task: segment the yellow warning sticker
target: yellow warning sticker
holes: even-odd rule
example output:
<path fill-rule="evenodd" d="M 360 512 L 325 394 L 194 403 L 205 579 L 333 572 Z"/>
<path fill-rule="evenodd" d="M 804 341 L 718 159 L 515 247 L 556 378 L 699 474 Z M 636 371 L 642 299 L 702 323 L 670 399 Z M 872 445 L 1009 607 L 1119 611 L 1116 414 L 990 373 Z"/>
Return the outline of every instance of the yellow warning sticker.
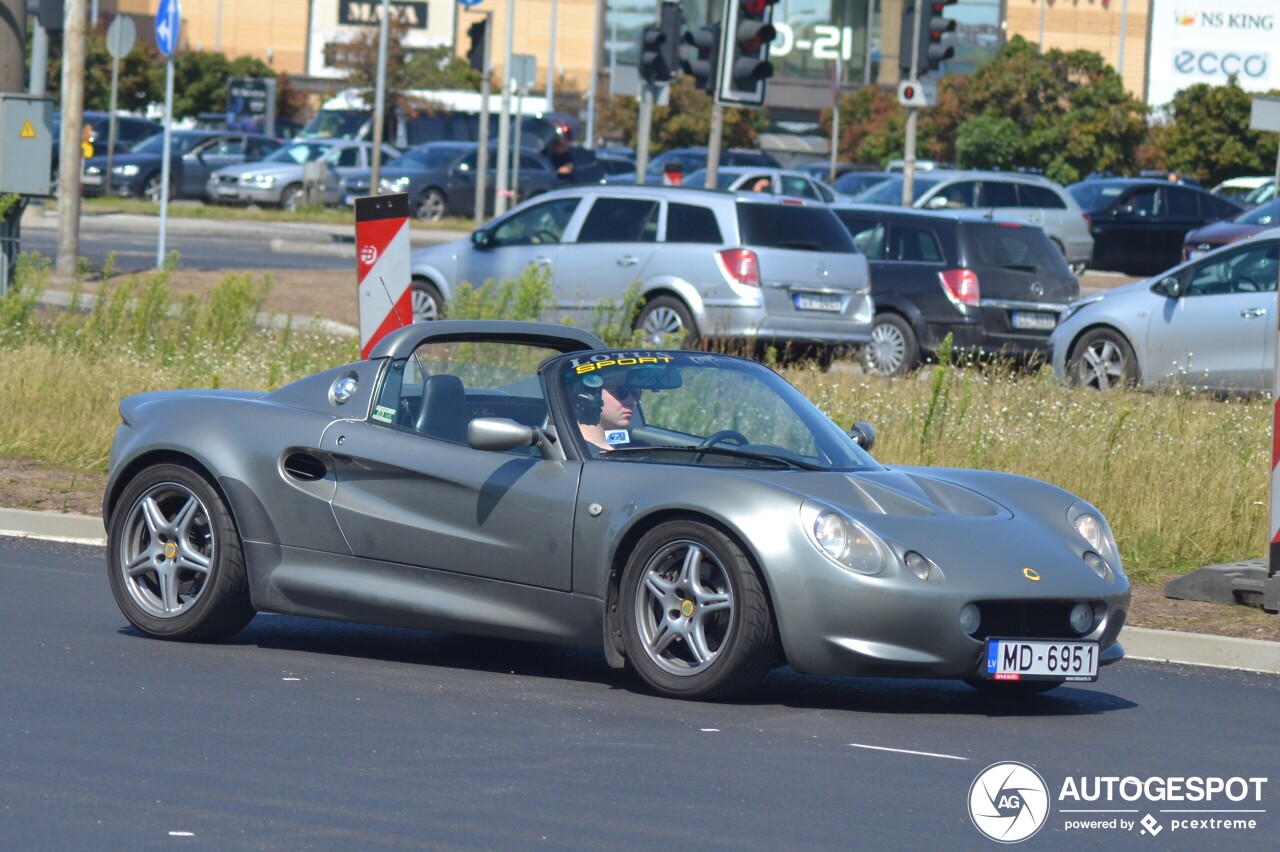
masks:
<path fill-rule="evenodd" d="M 29 119 L 24 121 L 23 125 L 20 132 L 20 138 L 27 139 L 35 138 L 37 134 L 33 125 Z"/>

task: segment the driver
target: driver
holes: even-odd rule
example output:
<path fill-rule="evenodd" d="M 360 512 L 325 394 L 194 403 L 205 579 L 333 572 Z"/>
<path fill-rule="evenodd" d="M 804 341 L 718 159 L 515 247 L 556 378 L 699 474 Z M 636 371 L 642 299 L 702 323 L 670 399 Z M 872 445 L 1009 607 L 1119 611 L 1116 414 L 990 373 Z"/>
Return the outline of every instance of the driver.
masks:
<path fill-rule="evenodd" d="M 612 376 L 602 376 L 598 373 L 589 373 L 582 376 L 574 400 L 581 433 L 586 440 L 594 446 L 605 451 L 630 443 L 629 429 L 642 392 L 626 383 L 627 372 L 620 371 Z"/>

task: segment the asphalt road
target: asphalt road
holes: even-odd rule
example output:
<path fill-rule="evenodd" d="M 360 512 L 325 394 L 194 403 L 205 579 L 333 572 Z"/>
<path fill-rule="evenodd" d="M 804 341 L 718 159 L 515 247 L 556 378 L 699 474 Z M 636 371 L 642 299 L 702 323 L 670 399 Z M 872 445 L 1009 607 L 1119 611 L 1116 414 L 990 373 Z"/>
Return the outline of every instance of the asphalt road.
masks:
<path fill-rule="evenodd" d="M 191 646 L 146 639 L 129 627 L 110 597 L 101 548 L 0 538 L 0 845 L 12 849 L 333 848 L 766 849 L 989 850 L 1002 845 L 980 834 L 969 814 L 970 788 L 989 765 L 1014 760 L 1034 768 L 1045 781 L 1052 807 L 1026 849 L 1259 849 L 1274 841 L 1280 820 L 1280 739 L 1275 733 L 1280 677 L 1126 661 L 1105 670 L 1100 681 L 1012 704 L 952 683 L 804 677 L 781 669 L 747 700 L 726 704 L 686 703 L 652 697 L 627 676 L 607 669 L 600 652 L 349 625 L 281 616 L 260 616 L 232 642 Z M 1259 779 L 1260 800 L 1232 801 L 1220 792 L 1211 802 L 1077 801 L 1060 797 L 1069 780 L 1085 790 L 1107 777 Z M 1159 834 L 1105 827 L 1067 830 L 1068 820 L 1140 820 L 1149 814 Z M 1172 819 L 1255 819 L 1255 829 L 1174 829 Z"/>

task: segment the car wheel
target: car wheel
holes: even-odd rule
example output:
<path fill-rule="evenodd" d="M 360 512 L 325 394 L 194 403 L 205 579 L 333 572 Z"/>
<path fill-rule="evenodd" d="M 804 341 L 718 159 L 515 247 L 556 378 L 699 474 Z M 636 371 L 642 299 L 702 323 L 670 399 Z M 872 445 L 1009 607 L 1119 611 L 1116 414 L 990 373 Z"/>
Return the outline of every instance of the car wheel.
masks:
<path fill-rule="evenodd" d="M 656 347 L 668 344 L 673 338 L 678 345 L 688 348 L 695 348 L 701 340 L 690 312 L 679 299 L 669 296 L 659 296 L 645 302 L 637 317 L 635 327 L 643 331 L 645 341 Z"/>
<path fill-rule="evenodd" d="M 412 318 L 414 322 L 430 321 L 443 319 L 445 315 L 445 302 L 443 296 L 435 285 L 423 279 L 413 279 L 411 288 Z"/>
<path fill-rule="evenodd" d="M 447 210 L 447 202 L 445 196 L 439 189 L 431 188 L 418 198 L 414 210 L 415 218 L 428 221 L 439 221 L 444 218 Z"/>
<path fill-rule="evenodd" d="M 659 525 L 640 539 L 623 574 L 620 590 L 624 644 L 628 660 L 643 681 L 658 692 L 671 697 L 693 699 L 720 699 L 744 692 L 759 683 L 773 665 L 775 644 L 770 606 L 757 573 L 741 549 L 722 532 L 704 524 L 690 521 L 674 521 Z"/>
<path fill-rule="evenodd" d="M 233 519 L 221 498 L 205 479 L 186 467 L 164 463 L 145 470 L 131 482 L 120 497 L 109 518 L 108 573 L 114 599 L 131 624 L 152 637 L 184 641 L 215 641 L 235 634 L 254 617 L 242 547 Z"/>
<path fill-rule="evenodd" d="M 1113 329 L 1099 328 L 1090 331 L 1081 337 L 1072 350 L 1067 363 L 1067 375 L 1072 383 L 1097 391 L 1108 391 L 1123 386 L 1131 386 L 1137 383 L 1137 366 L 1133 349 L 1123 335 Z"/>
<path fill-rule="evenodd" d="M 305 191 L 303 185 L 299 183 L 294 183 L 285 187 L 281 196 L 281 208 L 293 212 L 305 203 Z"/>
<path fill-rule="evenodd" d="M 866 372 L 883 376 L 899 376 L 915 368 L 919 362 L 919 353 L 917 339 L 908 322 L 898 315 L 886 313 L 876 316 L 869 341 L 862 349 L 862 366 Z"/>
<path fill-rule="evenodd" d="M 1004 681 L 987 680 L 983 678 L 966 678 L 964 682 L 979 691 L 995 695 L 1013 696 L 1025 696 L 1041 694 L 1057 688 L 1063 685 L 1063 680 Z"/>
<path fill-rule="evenodd" d="M 162 185 L 162 176 L 159 172 L 148 177 L 143 185 L 142 193 L 142 197 L 149 201 L 156 203 L 160 203 L 163 188 Z M 172 192 L 169 197 L 172 198 Z"/>

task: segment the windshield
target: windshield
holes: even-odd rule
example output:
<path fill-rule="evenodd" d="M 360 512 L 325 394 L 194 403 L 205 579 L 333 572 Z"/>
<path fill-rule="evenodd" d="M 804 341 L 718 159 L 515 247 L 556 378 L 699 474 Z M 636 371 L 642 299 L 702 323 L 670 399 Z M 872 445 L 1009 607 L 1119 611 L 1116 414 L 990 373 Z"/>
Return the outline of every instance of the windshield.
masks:
<path fill-rule="evenodd" d="M 444 146 L 428 145 L 409 150 L 389 163 L 387 167 L 420 169 L 425 170 L 443 169 L 449 167 L 465 149 L 458 146 L 448 145 Z"/>
<path fill-rule="evenodd" d="M 323 143 L 309 142 L 300 142 L 281 147 L 265 158 L 264 162 L 291 162 L 297 164 L 301 164 L 319 159 L 329 152 L 332 146 Z"/>
<path fill-rule="evenodd" d="M 887 179 L 868 188 L 854 196 L 854 200 L 861 203 L 871 203 L 896 206 L 900 206 L 902 202 L 903 178 L 898 175 Z M 926 192 L 945 178 L 941 176 L 925 176 L 918 173 L 914 177 L 912 202 L 917 201 Z"/>
<path fill-rule="evenodd" d="M 172 131 L 170 151 L 175 154 L 183 154 L 187 153 L 211 137 L 207 135 L 178 131 Z M 149 137 L 134 147 L 130 153 L 162 154 L 164 150 L 164 134 L 161 132 Z"/>
<path fill-rule="evenodd" d="M 361 110 L 337 110 L 321 109 L 307 124 L 299 134 L 300 137 L 315 138 L 354 139 L 359 138 L 361 130 L 371 119 L 371 111 Z"/>
<path fill-rule="evenodd" d="M 700 188 L 706 187 L 707 169 L 699 169 L 691 173 L 684 175 L 682 182 L 684 186 Z M 742 177 L 741 173 L 718 170 L 716 185 L 718 189 L 726 190 L 736 181 Z"/>
<path fill-rule="evenodd" d="M 685 351 L 617 351 L 567 354 L 545 366 L 551 382 L 563 389 L 585 449 L 603 460 L 643 463 L 801 470 L 857 470 L 879 466 L 851 438 L 778 374 L 756 362 L 731 356 Z"/>
<path fill-rule="evenodd" d="M 1233 221 L 1237 223 L 1267 227 L 1275 226 L 1280 220 L 1280 200 L 1276 200 L 1247 211 L 1237 216 Z"/>

